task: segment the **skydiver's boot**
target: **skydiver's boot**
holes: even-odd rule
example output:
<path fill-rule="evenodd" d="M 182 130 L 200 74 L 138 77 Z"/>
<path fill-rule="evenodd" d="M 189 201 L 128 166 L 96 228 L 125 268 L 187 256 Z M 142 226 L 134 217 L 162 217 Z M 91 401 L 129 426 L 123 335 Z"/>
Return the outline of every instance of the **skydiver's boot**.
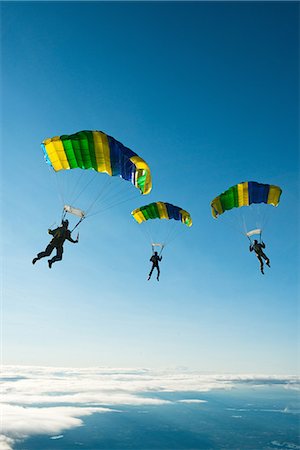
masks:
<path fill-rule="evenodd" d="M 39 258 L 35 257 L 32 261 L 33 266 L 37 261 Z"/>
<path fill-rule="evenodd" d="M 52 260 L 48 260 L 48 265 L 50 270 L 51 268 L 53 263 Z"/>
<path fill-rule="evenodd" d="M 270 267 L 270 260 L 268 259 L 266 263 L 267 266 Z"/>
<path fill-rule="evenodd" d="M 157 281 L 159 281 L 159 276 L 157 276 Z"/>
<path fill-rule="evenodd" d="M 264 274 L 263 266 L 262 265 L 260 269 L 262 274 Z"/>

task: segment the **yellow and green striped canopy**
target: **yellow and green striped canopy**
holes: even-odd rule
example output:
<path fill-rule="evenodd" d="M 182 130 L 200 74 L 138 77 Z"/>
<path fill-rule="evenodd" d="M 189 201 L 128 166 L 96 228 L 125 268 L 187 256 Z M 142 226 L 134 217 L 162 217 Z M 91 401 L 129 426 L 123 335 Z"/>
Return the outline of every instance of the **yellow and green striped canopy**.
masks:
<path fill-rule="evenodd" d="M 77 168 L 84 169 L 90 169 L 113 176 L 119 176 L 124 179 L 130 181 L 133 185 L 139 189 L 142 194 L 148 194 L 152 188 L 152 184 L 150 168 L 144 160 L 131 150 L 112 137 L 100 131 L 81 131 L 74 134 L 68 135 L 57 136 L 44 140 L 41 145 L 45 155 L 46 162 L 52 166 L 55 171 L 66 170 Z"/>
<path fill-rule="evenodd" d="M 253 203 L 263 203 L 277 206 L 279 202 L 282 191 L 280 187 L 273 185 L 260 183 L 252 181 L 243 182 L 231 187 L 227 190 L 215 198 L 211 203 L 211 209 L 213 217 L 217 218 L 226 211 L 236 207 L 236 208 L 250 205 Z"/>
<path fill-rule="evenodd" d="M 192 219 L 189 213 L 181 208 L 172 204 L 164 202 L 155 202 L 138 208 L 131 212 L 131 213 L 134 218 L 139 224 L 150 219 L 172 219 L 180 221 L 189 227 L 192 226 Z"/>

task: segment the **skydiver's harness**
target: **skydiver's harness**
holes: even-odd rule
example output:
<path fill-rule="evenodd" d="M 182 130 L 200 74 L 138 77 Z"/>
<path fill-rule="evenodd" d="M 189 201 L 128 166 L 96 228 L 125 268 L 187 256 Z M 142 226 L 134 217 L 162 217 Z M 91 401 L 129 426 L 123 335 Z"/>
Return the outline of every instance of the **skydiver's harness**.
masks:
<path fill-rule="evenodd" d="M 151 244 L 152 250 L 152 255 L 150 259 L 151 263 L 152 261 L 153 267 L 154 267 L 158 268 L 158 264 L 161 260 L 162 259 L 161 255 L 165 245 L 160 243 L 153 243 Z M 160 248 L 160 252 L 156 255 L 155 254 L 156 248 Z"/>
<path fill-rule="evenodd" d="M 62 226 L 53 230 L 49 229 L 48 232 L 49 234 L 53 236 L 52 241 L 51 239 L 50 245 L 57 248 L 62 247 L 66 239 L 67 240 L 71 240 L 68 238 L 71 238 L 71 231 L 67 229 L 66 229 Z"/>
<path fill-rule="evenodd" d="M 253 251 L 253 249 L 255 253 L 258 258 L 265 257 L 264 251 L 263 250 L 265 247 L 265 245 L 262 240 L 261 233 L 262 235 L 262 230 L 257 230 L 255 231 L 260 231 L 259 236 L 259 242 L 256 244 L 254 244 L 251 240 L 249 236 L 248 236 L 250 243 L 250 251 Z M 257 233 L 252 233 L 255 234 L 259 234 Z"/>
<path fill-rule="evenodd" d="M 161 257 L 159 255 L 155 255 L 153 254 L 150 259 L 150 260 L 152 263 L 154 267 L 158 267 L 158 263 L 161 261 Z"/>
<path fill-rule="evenodd" d="M 257 243 L 259 244 L 254 244 L 253 243 L 252 248 L 255 252 L 257 256 L 263 256 L 264 254 L 262 244 L 261 244 Z"/>
<path fill-rule="evenodd" d="M 65 205 L 63 209 L 61 219 L 61 224 L 66 218 L 67 213 L 71 213 L 72 214 L 80 217 L 80 219 L 79 220 L 71 230 L 69 230 L 71 235 L 73 231 L 77 228 L 86 217 L 85 213 L 82 211 L 78 209 L 73 208 L 67 205 Z M 62 245 L 64 241 L 67 238 L 63 237 L 63 233 L 60 227 L 53 231 L 56 231 L 56 233 L 52 234 L 49 230 L 49 234 L 53 235 L 53 240 L 56 239 L 62 239 Z M 49 228 L 50 231 L 54 224 L 56 223 L 53 223 Z M 79 239 L 79 232 L 77 235 L 77 239 Z"/>
<path fill-rule="evenodd" d="M 49 229 L 48 232 L 49 234 L 53 236 L 52 240 L 51 240 L 50 244 L 56 247 L 62 246 L 66 238 L 66 234 L 65 230 L 62 226 L 60 227 L 59 227 L 54 230 Z"/>
<path fill-rule="evenodd" d="M 264 255 L 263 248 L 265 248 L 265 246 L 262 240 L 262 229 L 257 229 L 247 232 L 246 235 L 250 242 L 250 251 L 254 250 L 255 253 L 257 257 L 260 257 Z M 252 242 L 251 237 L 251 236 L 255 236 L 253 235 L 258 235 L 259 237 L 259 241 L 257 245 Z"/>

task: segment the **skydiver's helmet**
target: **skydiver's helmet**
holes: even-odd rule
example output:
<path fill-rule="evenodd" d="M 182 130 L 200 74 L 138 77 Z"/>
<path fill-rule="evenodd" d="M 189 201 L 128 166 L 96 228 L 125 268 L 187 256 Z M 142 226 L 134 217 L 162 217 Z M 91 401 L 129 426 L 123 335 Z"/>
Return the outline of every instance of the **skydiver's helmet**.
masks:
<path fill-rule="evenodd" d="M 62 220 L 62 225 L 66 228 L 68 228 L 69 222 L 67 219 L 66 220 Z"/>
<path fill-rule="evenodd" d="M 156 257 L 158 254 L 158 252 L 156 251 L 154 253 Z"/>
<path fill-rule="evenodd" d="M 258 242 L 255 238 L 254 243 L 254 244 L 258 244 Z"/>

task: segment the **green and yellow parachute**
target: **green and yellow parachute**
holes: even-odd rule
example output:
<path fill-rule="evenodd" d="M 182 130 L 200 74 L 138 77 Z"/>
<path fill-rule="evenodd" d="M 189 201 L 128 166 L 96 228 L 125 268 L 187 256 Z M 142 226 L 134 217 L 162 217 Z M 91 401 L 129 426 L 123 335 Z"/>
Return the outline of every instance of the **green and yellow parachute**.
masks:
<path fill-rule="evenodd" d="M 56 172 L 58 171 L 78 168 L 83 169 L 91 169 L 101 173 L 106 173 L 111 176 L 118 176 L 132 183 L 135 187 L 139 189 L 141 194 L 148 194 L 152 188 L 151 174 L 149 166 L 141 157 L 112 137 L 100 131 L 81 131 L 74 134 L 68 135 L 57 136 L 44 140 L 41 145 L 45 155 L 46 162 L 51 165 Z"/>
<path fill-rule="evenodd" d="M 248 206 L 252 204 L 264 203 L 276 206 L 278 205 L 282 191 L 280 187 L 273 185 L 260 183 L 252 181 L 240 183 L 231 187 L 211 201 L 211 211 L 214 218 L 217 218 L 226 211 L 244 206 Z"/>
<path fill-rule="evenodd" d="M 146 221 L 150 219 L 165 219 L 169 220 L 172 219 L 180 221 L 187 226 L 190 227 L 192 226 L 192 219 L 189 213 L 181 208 L 172 204 L 164 202 L 154 202 L 136 209 L 131 212 L 133 217 L 139 224 Z"/>

